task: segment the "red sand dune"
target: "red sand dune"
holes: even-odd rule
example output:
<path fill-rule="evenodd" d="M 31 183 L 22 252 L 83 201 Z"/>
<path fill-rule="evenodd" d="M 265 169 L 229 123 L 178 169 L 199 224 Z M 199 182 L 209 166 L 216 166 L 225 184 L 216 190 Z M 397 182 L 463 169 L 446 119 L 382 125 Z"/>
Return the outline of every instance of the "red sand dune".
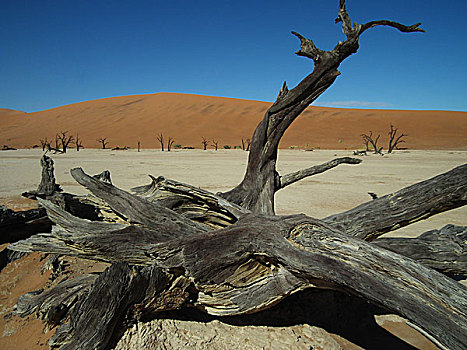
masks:
<path fill-rule="evenodd" d="M 256 101 L 173 93 L 158 93 L 156 94 L 115 97 L 78 103 L 32 113 L 0 109 L 0 145 L 4 144 L 18 148 L 25 148 L 40 144 L 39 140 L 46 137 L 50 140 L 54 139 L 57 132 L 68 131 L 74 135 L 78 133 L 84 146 L 88 148 L 100 148 L 97 138 L 106 137 L 111 147 L 120 146 L 136 147 L 139 139 L 142 148 L 158 148 L 157 134 L 162 132 L 165 137 L 173 137 L 176 144 L 201 148 L 202 137 L 219 142 L 220 148 L 224 145 L 241 145 L 241 138 L 250 138 L 255 127 L 262 118 L 270 103 Z M 362 147 L 361 134 L 372 130 L 374 135 L 381 134 L 380 145 L 387 149 L 388 130 L 391 123 L 408 135 L 404 146 L 413 149 L 467 149 L 467 112 L 346 109 L 319 107 L 312 106 L 307 109 L 292 125 L 283 138 L 280 148 L 295 146 L 306 148 L 316 147 L 328 149 L 356 149 Z"/>

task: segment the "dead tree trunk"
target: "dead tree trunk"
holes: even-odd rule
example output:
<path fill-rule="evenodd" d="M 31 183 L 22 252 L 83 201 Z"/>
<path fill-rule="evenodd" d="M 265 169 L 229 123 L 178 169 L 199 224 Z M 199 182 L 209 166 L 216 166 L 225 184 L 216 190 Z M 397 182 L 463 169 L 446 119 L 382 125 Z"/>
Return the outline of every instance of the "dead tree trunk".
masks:
<path fill-rule="evenodd" d="M 44 139 L 40 139 L 41 147 L 42 147 L 42 151 L 45 151 L 46 149 L 50 151 L 50 144 L 46 136 Z"/>
<path fill-rule="evenodd" d="M 248 138 L 246 139 L 242 138 L 241 140 L 242 146 L 242 150 L 247 151 L 251 150 L 250 149 L 251 144 L 251 140 Z"/>
<path fill-rule="evenodd" d="M 74 142 L 74 139 L 72 135 L 68 135 L 68 131 L 61 132 L 56 135 L 56 136 L 61 144 L 62 148 L 62 153 L 66 153 L 68 146 Z"/>
<path fill-rule="evenodd" d="M 212 231 L 169 209 L 156 202 L 137 197 L 85 174 L 79 169 L 73 169 L 72 175 L 95 195 L 106 201 L 110 207 L 135 225 L 98 223 L 76 218 L 49 202 L 40 201 L 46 207 L 49 217 L 59 226 L 50 234 L 35 236 L 12 245 L 11 249 L 21 251 L 37 251 L 78 256 L 117 264 L 108 272 L 110 277 L 100 279 L 103 284 L 95 284 L 96 294 L 90 293 L 68 326 L 62 326 L 57 333 L 63 349 L 74 348 L 85 339 L 99 339 L 106 333 L 106 338 L 91 344 L 105 344 L 115 329 L 118 320 L 129 306 L 130 317 L 137 319 L 143 314 L 149 314 L 181 307 L 197 307 L 213 315 L 239 315 L 270 307 L 288 295 L 309 287 L 343 290 L 359 295 L 409 319 L 448 348 L 461 349 L 466 340 L 467 320 L 467 289 L 455 281 L 400 255 L 340 232 L 339 221 L 321 221 L 303 215 L 287 216 L 240 215 L 234 224 Z M 467 202 L 467 174 L 465 166 L 441 175 L 441 179 L 448 178 L 457 173 L 458 186 L 454 192 L 462 200 L 454 202 L 461 206 Z M 438 189 L 431 196 L 443 202 L 452 197 L 454 189 L 432 186 Z M 403 200 L 399 205 L 401 213 L 397 219 L 408 222 L 414 217 L 424 216 L 423 207 L 418 214 L 410 210 L 403 210 Z M 158 291 L 144 290 L 148 276 L 155 272 L 159 277 Z M 93 327 L 87 326 L 90 313 L 98 312 L 103 315 Z M 372 232 L 380 230 L 377 222 L 366 222 Z M 139 192 L 156 194 L 151 185 Z M 383 215 L 376 206 L 369 215 Z M 421 183 L 419 190 L 415 193 L 423 193 L 427 183 Z M 439 184 L 440 176 L 426 181 Z M 176 303 L 165 303 L 169 295 Z M 465 248 L 465 241 L 460 237 L 459 243 Z M 217 201 L 224 208 L 228 208 L 225 202 Z M 109 305 L 100 310 L 97 305 Z M 136 266 L 148 266 L 142 269 Z"/>
<path fill-rule="evenodd" d="M 209 145 L 209 141 L 204 137 L 202 137 L 202 140 L 203 150 L 207 150 L 207 146 Z"/>
<path fill-rule="evenodd" d="M 77 134 L 75 144 L 77 152 L 82 148 L 84 148 L 82 142 L 81 137 L 80 139 L 79 134 Z"/>
<path fill-rule="evenodd" d="M 101 143 L 102 149 L 106 149 L 106 147 L 108 144 L 107 138 L 100 138 L 96 140 Z"/>
<path fill-rule="evenodd" d="M 392 151 L 398 149 L 398 144 L 403 143 L 406 141 L 401 138 L 408 136 L 405 134 L 401 133 L 400 135 L 396 136 L 397 134 L 398 128 L 394 128 L 394 127 L 391 123 L 390 127 L 390 131 L 388 133 L 389 137 L 388 148 L 388 153 L 392 153 Z"/>
<path fill-rule="evenodd" d="M 38 190 L 25 192 L 21 195 L 27 198 L 34 199 L 37 197 L 44 198 L 51 196 L 57 192 L 61 192 L 62 190 L 56 182 L 54 174 L 54 162 L 49 156 L 43 155 L 40 161 L 42 170 L 42 174 L 40 183 L 37 189 Z"/>
<path fill-rule="evenodd" d="M 164 151 L 164 138 L 162 133 L 160 133 L 160 134 L 156 136 L 156 137 L 159 142 L 161 147 L 161 151 Z"/>
<path fill-rule="evenodd" d="M 338 67 L 349 56 L 357 52 L 359 45 L 359 38 L 365 31 L 373 27 L 381 25 L 393 27 L 403 32 L 424 32 L 419 27 L 421 22 L 410 26 L 406 26 L 399 23 L 386 20 L 373 21 L 363 24 L 352 23 L 345 7 L 345 0 L 340 0 L 338 16 L 335 23 L 342 22 L 343 31 L 347 38 L 343 41 L 338 43 L 332 51 L 325 51 L 317 48 L 312 40 L 308 39 L 296 32 L 291 32 L 301 41 L 301 49 L 296 54 L 313 60 L 315 70 L 290 91 L 285 82 L 279 93 L 275 102 L 269 109 L 253 134 L 246 172 L 243 180 L 236 188 L 223 194 L 226 199 L 250 209 L 254 212 L 272 214 L 274 213 L 274 193 L 277 191 L 280 177 L 276 169 L 277 150 L 281 137 L 294 120 L 333 83 L 339 74 Z"/>
<path fill-rule="evenodd" d="M 369 145 L 370 143 L 373 148 L 373 153 L 383 155 L 382 153 L 383 147 L 379 147 L 378 144 L 377 146 L 380 136 L 379 134 L 374 140 L 373 138 L 373 134 L 371 130 L 369 135 L 365 134 L 362 134 L 361 136 L 366 147 L 366 151 L 369 151 Z"/>
<path fill-rule="evenodd" d="M 171 137 L 169 137 L 167 143 L 167 151 L 170 152 L 174 143 L 174 139 Z"/>
<path fill-rule="evenodd" d="M 305 177 L 320 173 L 343 163 L 356 164 L 361 160 L 341 158 L 290 174 L 279 175 L 276 169 L 277 148 L 283 134 L 297 116 L 335 81 L 341 61 L 357 51 L 359 36 L 369 28 L 379 25 L 391 26 L 403 32 L 420 32 L 419 24 L 408 26 L 384 20 L 352 25 L 343 0 L 339 0 L 338 22 L 342 22 L 347 39 L 330 51 L 319 50 L 312 41 L 294 32 L 301 42 L 300 56 L 311 58 L 315 64 L 314 71 L 291 91 L 284 85 L 276 100 L 254 132 L 245 177 L 232 191 L 217 195 L 163 178 L 154 178 L 151 184 L 134 189 L 135 195 L 84 173 L 81 168 L 71 169 L 72 176 L 98 198 L 99 208 L 112 211 L 120 222 L 98 222 L 79 218 L 48 201 L 38 199 L 55 225 L 51 233 L 39 234 L 11 245 L 10 249 L 23 252 L 38 251 L 76 256 L 113 263 L 97 280 L 70 281 L 70 292 L 60 284 L 48 294 L 23 300 L 21 310 L 28 309 L 28 305 L 60 319 L 61 324 L 50 344 L 63 349 L 82 349 L 107 348 L 126 323 L 169 310 L 194 307 L 212 315 L 243 315 L 269 308 L 288 296 L 308 288 L 333 289 L 360 296 L 410 320 L 446 349 L 462 349 L 467 342 L 467 289 L 452 279 L 415 261 L 410 256 L 422 261 L 437 260 L 436 253 L 447 262 L 434 267 L 449 274 L 465 274 L 465 256 L 440 249 L 410 249 L 385 241 L 368 243 L 383 233 L 435 214 L 467 204 L 467 165 L 336 215 L 320 220 L 303 215 L 274 216 L 274 192 Z M 63 314 L 54 312 L 46 301 L 56 294 L 63 301 L 78 290 L 88 292 L 77 295 L 79 308 L 70 308 L 65 304 Z M 462 229 L 441 229 L 448 244 L 459 244 L 463 253 L 466 245 Z M 428 241 L 437 242 L 432 233 L 421 236 L 412 246 L 424 246 Z"/>
<path fill-rule="evenodd" d="M 97 294 L 91 293 L 83 299 L 79 312 L 71 312 L 71 323 L 60 327 L 53 341 L 64 349 L 82 346 L 83 339 L 93 339 L 85 349 L 107 344 L 125 310 L 129 307 L 130 317 L 137 319 L 145 315 L 182 307 L 197 307 L 213 315 L 230 315 L 250 313 L 255 310 L 267 308 L 292 293 L 311 287 L 350 291 L 405 316 L 447 347 L 457 350 L 465 342 L 467 290 L 461 285 L 397 254 L 366 244 L 358 238 L 352 238 L 348 233 L 369 240 L 382 231 L 388 231 L 414 221 L 467 203 L 467 164 L 446 173 L 379 199 L 375 206 L 363 205 L 348 212 L 320 221 L 303 215 L 282 217 L 256 215 L 217 196 L 187 185 L 155 179 L 152 184 L 135 189 L 141 197 L 134 196 L 94 177 L 88 176 L 80 169 L 72 169 L 72 175 L 77 181 L 106 202 L 119 216 L 126 219 L 128 224 L 99 223 L 77 218 L 48 202 L 40 201 L 46 208 L 50 219 L 58 225 L 51 234 L 38 235 L 12 245 L 10 249 L 24 252 L 37 251 L 78 256 L 118 264 L 109 273 L 111 277 L 99 279 L 95 286 Z M 424 261 L 448 274 L 466 275 L 464 229 L 442 229 L 448 234 L 440 239 L 426 233 L 408 246 L 403 239 L 397 244 L 390 244 L 390 249 Z M 150 288 L 142 294 L 150 274 L 160 276 L 157 292 Z M 98 311 L 103 315 L 94 327 L 89 327 L 87 316 Z M 365 226 L 364 233 L 352 233 L 351 227 Z M 460 245 L 460 255 L 447 247 Z M 164 303 L 168 297 L 178 302 Z M 129 264 L 121 270 L 119 263 Z M 141 282 L 129 283 L 134 278 Z M 386 216 L 392 219 L 381 222 Z M 389 213 L 385 208 L 391 203 Z"/>

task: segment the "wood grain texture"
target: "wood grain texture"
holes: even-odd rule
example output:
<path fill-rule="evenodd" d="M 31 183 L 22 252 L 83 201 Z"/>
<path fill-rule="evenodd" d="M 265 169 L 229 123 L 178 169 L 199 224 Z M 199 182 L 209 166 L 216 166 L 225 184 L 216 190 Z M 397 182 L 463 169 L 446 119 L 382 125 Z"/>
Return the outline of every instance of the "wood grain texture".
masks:
<path fill-rule="evenodd" d="M 156 177 L 149 175 L 152 180 L 150 184 L 133 188 L 133 192 L 153 203 L 157 203 L 182 215 L 189 219 L 207 226 L 210 229 L 222 228 L 232 224 L 242 215 L 249 213 L 249 210 L 243 208 L 230 202 L 219 196 L 199 188 L 173 180 L 162 177 Z"/>
<path fill-rule="evenodd" d="M 373 241 L 373 243 L 379 246 L 415 260 L 425 266 L 436 270 L 450 276 L 461 278 L 467 278 L 467 227 L 463 227 L 451 225 L 447 225 L 439 230 L 432 230 L 424 233 L 416 238 L 381 238 Z"/>
<path fill-rule="evenodd" d="M 450 171 L 407 187 L 396 192 L 360 205 L 348 211 L 327 217 L 323 220 L 346 233 L 367 240 L 372 240 L 385 233 L 424 219 L 436 214 L 462 206 L 467 204 L 467 163 Z"/>

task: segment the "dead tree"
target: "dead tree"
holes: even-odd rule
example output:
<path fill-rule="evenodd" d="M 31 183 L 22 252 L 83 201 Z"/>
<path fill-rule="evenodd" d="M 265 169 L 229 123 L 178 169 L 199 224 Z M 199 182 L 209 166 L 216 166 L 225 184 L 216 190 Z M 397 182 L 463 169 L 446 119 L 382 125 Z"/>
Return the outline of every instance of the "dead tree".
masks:
<path fill-rule="evenodd" d="M 82 144 L 82 141 L 80 137 L 79 138 L 79 134 L 77 134 L 75 144 L 77 152 L 82 148 L 84 148 Z"/>
<path fill-rule="evenodd" d="M 62 153 L 66 153 L 67 151 L 68 146 L 74 142 L 74 138 L 72 135 L 68 135 L 68 131 L 60 131 L 62 132 L 56 134 L 56 139 L 58 142 L 58 144 L 56 140 L 56 150 L 61 143 Z"/>
<path fill-rule="evenodd" d="M 251 150 L 250 149 L 251 141 L 249 138 L 245 139 L 242 138 L 241 142 L 242 144 L 242 150 L 247 151 Z"/>
<path fill-rule="evenodd" d="M 231 191 L 217 194 L 161 177 L 153 177 L 150 184 L 136 188 L 130 193 L 86 174 L 80 167 L 70 170 L 74 179 L 98 198 L 99 207 L 118 216 L 118 222 L 98 222 L 79 218 L 49 201 L 38 199 L 55 225 L 51 233 L 40 234 L 11 245 L 10 249 L 23 252 L 38 251 L 109 262 L 111 266 L 96 278 L 71 279 L 44 293 L 28 294 L 20 299 L 16 308 L 23 316 L 35 312 L 51 325 L 61 323 L 49 345 L 63 349 L 108 348 L 129 322 L 155 317 L 163 311 L 193 307 L 214 316 L 241 316 L 270 308 L 288 296 L 310 288 L 337 290 L 359 296 L 407 318 L 443 348 L 462 349 L 467 342 L 467 288 L 432 268 L 433 261 L 437 261 L 437 247 L 446 247 L 439 241 L 455 242 L 462 253 L 466 250 L 465 228 L 442 229 L 439 234 L 426 235 L 410 243 L 412 249 L 400 250 L 400 243 L 383 246 L 370 242 L 382 234 L 438 213 L 467 204 L 467 165 L 460 166 L 448 172 L 363 204 L 348 211 L 320 220 L 303 215 L 274 216 L 274 193 L 305 177 L 324 172 L 341 164 L 358 164 L 360 160 L 341 158 L 289 174 L 281 175 L 276 170 L 277 148 L 281 137 L 296 117 L 335 81 L 341 61 L 357 51 L 360 34 L 375 26 L 382 25 L 393 27 L 403 32 L 420 32 L 419 24 L 408 26 L 385 20 L 352 25 L 344 0 L 340 0 L 337 22 L 341 22 L 347 38 L 330 51 L 319 50 L 312 41 L 294 32 L 301 42 L 300 56 L 311 58 L 315 64 L 314 71 L 290 91 L 285 84 L 253 135 L 246 173 L 242 182 Z M 465 253 L 458 256 L 444 249 L 441 258 L 447 262 L 436 267 L 441 273 L 456 265 L 456 273 L 466 274 Z M 428 245 L 434 249 L 416 249 Z"/>
<path fill-rule="evenodd" d="M 49 152 L 51 149 L 50 143 L 47 138 L 46 136 L 44 139 L 40 139 L 41 147 L 42 147 L 42 151 L 45 151 L 47 149 Z"/>
<path fill-rule="evenodd" d="M 390 131 L 388 133 L 389 137 L 388 148 L 388 153 L 392 153 L 393 150 L 399 149 L 397 144 L 403 143 L 406 141 L 401 138 L 408 136 L 407 135 L 402 133 L 398 136 L 397 135 L 398 128 L 394 128 L 394 127 L 391 123 L 390 127 Z"/>
<path fill-rule="evenodd" d="M 140 151 L 141 142 L 139 140 L 137 143 L 137 149 L 139 153 Z"/>
<path fill-rule="evenodd" d="M 370 143 L 373 148 L 373 153 L 383 155 L 382 151 L 383 149 L 383 147 L 379 147 L 377 144 L 379 140 L 380 136 L 379 134 L 374 140 L 373 138 L 373 134 L 371 130 L 369 135 L 365 134 L 362 134 L 361 136 L 366 147 L 366 151 L 370 151 L 368 144 L 369 145 Z"/>
<path fill-rule="evenodd" d="M 208 145 L 209 145 L 209 141 L 204 137 L 202 137 L 202 140 L 203 150 L 206 150 Z"/>
<path fill-rule="evenodd" d="M 164 138 L 162 133 L 160 133 L 160 134 L 156 136 L 156 137 L 159 142 L 161 147 L 161 151 L 164 151 Z"/>
<path fill-rule="evenodd" d="M 212 140 L 212 144 L 215 148 L 216 152 L 218 149 L 218 141 L 216 140 Z"/>
<path fill-rule="evenodd" d="M 101 143 L 102 149 L 106 149 L 106 147 L 108 144 L 107 138 L 100 138 L 96 140 Z"/>
<path fill-rule="evenodd" d="M 167 151 L 169 151 L 170 152 L 174 143 L 174 139 L 171 137 L 169 137 L 167 143 Z"/>
<path fill-rule="evenodd" d="M 55 153 L 53 154 L 60 153 L 65 153 L 60 147 L 60 135 L 57 133 L 55 136 L 55 146 L 53 147 L 50 142 L 46 143 L 45 145 L 48 151 L 52 151 Z"/>
<path fill-rule="evenodd" d="M 369 152 L 370 150 L 369 146 L 370 142 L 369 137 L 367 135 L 363 134 L 361 135 L 360 135 L 363 141 L 363 143 L 365 146 L 365 152 Z"/>

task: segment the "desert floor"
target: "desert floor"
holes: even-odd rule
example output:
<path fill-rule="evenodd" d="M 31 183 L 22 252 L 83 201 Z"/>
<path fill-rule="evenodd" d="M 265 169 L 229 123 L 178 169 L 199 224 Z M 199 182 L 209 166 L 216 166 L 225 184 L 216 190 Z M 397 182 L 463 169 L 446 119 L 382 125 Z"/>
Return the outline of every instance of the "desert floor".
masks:
<path fill-rule="evenodd" d="M 381 196 L 447 171 L 466 162 L 467 151 L 399 151 L 394 154 L 385 156 L 371 155 L 362 158 L 363 162 L 358 165 L 343 165 L 319 175 L 307 178 L 276 193 L 276 214 L 304 213 L 319 218 L 350 209 L 359 204 L 371 200 L 367 192 L 373 192 Z M 240 150 L 176 150 L 169 153 L 158 150 L 126 151 L 96 150 L 71 150 L 65 155 L 51 155 L 55 162 L 55 174 L 58 182 L 65 191 L 82 195 L 87 192 L 70 177 L 70 168 L 81 167 L 89 174 L 96 174 L 106 169 L 110 170 L 113 182 L 116 186 L 126 189 L 150 182 L 147 175 L 162 176 L 197 186 L 215 192 L 228 190 L 240 182 L 245 170 L 248 153 Z M 47 341 L 54 331 L 44 334 L 41 322 L 30 317 L 26 319 L 8 316 L 20 295 L 36 289 L 50 287 L 49 273 L 42 275 L 40 269 L 44 262 L 41 253 L 34 253 L 8 265 L 0 275 L 0 349 L 47 349 Z M 41 174 L 40 160 L 42 150 L 19 150 L 0 152 L 0 203 L 17 210 L 34 207 L 36 203 L 19 196 L 24 191 L 35 189 L 39 183 Z M 328 161 L 336 157 L 351 156 L 351 151 L 316 150 L 311 152 L 296 150 L 279 150 L 278 171 L 284 174 Z M 447 224 L 467 225 L 467 206 L 444 213 L 388 234 L 392 236 L 403 236 L 414 237 L 430 229 L 437 229 Z M 389 331 L 420 349 L 437 349 L 434 345 L 414 331 L 395 316 L 385 316 L 378 323 Z M 319 328 L 302 325 L 299 332 L 318 332 L 311 337 L 317 349 L 362 349 L 335 334 L 330 335 Z M 216 323 L 209 324 L 184 323 L 175 325 L 164 325 L 163 329 L 170 333 L 175 327 L 184 338 L 187 332 L 196 336 L 200 331 L 197 327 L 208 327 L 210 332 L 224 333 L 225 329 Z M 68 258 L 67 276 L 106 268 L 95 263 Z M 245 328 L 253 342 L 261 338 L 270 341 L 270 329 Z M 282 332 L 297 332 L 297 329 L 274 330 L 275 334 L 282 339 L 293 341 L 296 337 L 287 337 Z M 134 335 L 129 341 L 152 341 Z M 154 334 L 150 323 L 145 334 Z M 133 348 L 126 346 L 124 340 L 121 348 Z M 303 347 L 310 348 L 307 342 Z"/>
<path fill-rule="evenodd" d="M 304 213 L 319 218 L 350 209 L 359 204 L 371 200 L 367 192 L 373 192 L 381 196 L 398 190 L 404 187 L 440 174 L 467 162 L 467 151 L 406 150 L 383 156 L 371 155 L 360 158 L 364 161 L 358 165 L 342 165 L 324 173 L 307 178 L 276 193 L 276 214 Z M 113 182 L 116 186 L 126 189 L 148 183 L 150 179 L 146 175 L 162 176 L 200 187 L 213 192 L 228 190 L 240 182 L 244 174 L 248 153 L 240 150 L 177 150 L 163 153 L 159 150 L 143 150 L 139 153 L 135 150 L 122 151 L 100 150 L 69 150 L 67 154 L 59 155 L 51 155 L 55 162 L 55 172 L 57 181 L 65 191 L 77 194 L 83 194 L 87 191 L 76 183 L 70 175 L 69 170 L 75 167 L 82 167 L 88 174 L 96 174 L 106 169 L 110 170 Z M 28 150 L 6 151 L 0 153 L 0 204 L 5 204 L 14 209 L 19 209 L 34 205 L 34 202 L 19 197 L 23 191 L 35 189 L 39 183 L 41 174 L 40 161 L 42 150 Z M 278 170 L 281 175 L 328 161 L 336 157 L 351 156 L 351 152 L 343 150 L 316 150 L 311 152 L 296 150 L 279 150 Z M 438 229 L 447 224 L 467 225 L 467 206 L 441 214 L 389 234 L 390 236 L 401 235 L 412 237 L 431 229 Z"/>

